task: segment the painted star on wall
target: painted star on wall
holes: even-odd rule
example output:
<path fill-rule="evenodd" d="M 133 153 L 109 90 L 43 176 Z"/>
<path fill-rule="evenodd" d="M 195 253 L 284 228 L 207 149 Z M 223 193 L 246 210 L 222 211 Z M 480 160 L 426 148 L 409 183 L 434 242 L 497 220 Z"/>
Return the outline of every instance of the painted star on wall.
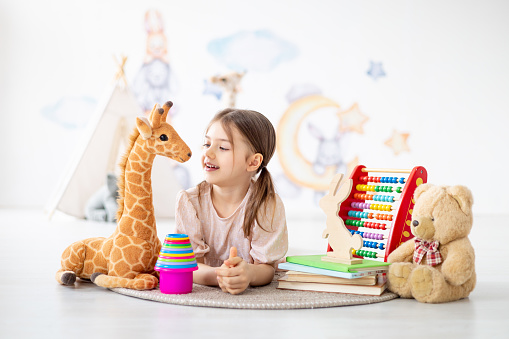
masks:
<path fill-rule="evenodd" d="M 409 138 L 409 133 L 404 133 L 398 132 L 394 130 L 392 135 L 384 144 L 391 148 L 395 155 L 398 155 L 403 152 L 410 152 L 407 142 L 408 136 Z"/>
<path fill-rule="evenodd" d="M 360 134 L 364 133 L 363 129 L 363 125 L 369 118 L 361 112 L 357 103 L 354 103 L 350 108 L 344 111 L 338 111 L 337 115 L 340 121 L 340 125 L 339 128 L 340 132 L 357 132 Z"/>
<path fill-rule="evenodd" d="M 384 77 L 387 75 L 386 74 L 383 69 L 382 63 L 380 62 L 378 63 L 371 61 L 370 69 L 367 72 L 368 76 L 372 77 L 375 82 L 378 78 L 382 77 Z"/>
<path fill-rule="evenodd" d="M 355 167 L 359 165 L 359 157 L 357 156 L 355 156 L 355 158 L 348 162 L 347 167 L 347 174 L 349 177 L 351 173 L 352 173 L 355 168 Z"/>

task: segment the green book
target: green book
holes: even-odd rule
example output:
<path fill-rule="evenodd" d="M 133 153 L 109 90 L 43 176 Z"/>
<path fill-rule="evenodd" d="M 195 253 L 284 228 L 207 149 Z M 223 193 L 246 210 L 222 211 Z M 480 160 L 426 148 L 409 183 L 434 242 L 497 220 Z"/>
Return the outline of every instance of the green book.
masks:
<path fill-rule="evenodd" d="M 285 258 L 287 262 L 318 268 L 342 272 L 359 272 L 369 270 L 369 271 L 380 270 L 388 270 L 389 263 L 385 262 L 381 262 L 373 260 L 363 259 L 363 263 L 359 264 L 350 265 L 338 263 L 323 261 L 321 259 L 324 255 L 305 255 L 303 256 L 289 256 Z"/>

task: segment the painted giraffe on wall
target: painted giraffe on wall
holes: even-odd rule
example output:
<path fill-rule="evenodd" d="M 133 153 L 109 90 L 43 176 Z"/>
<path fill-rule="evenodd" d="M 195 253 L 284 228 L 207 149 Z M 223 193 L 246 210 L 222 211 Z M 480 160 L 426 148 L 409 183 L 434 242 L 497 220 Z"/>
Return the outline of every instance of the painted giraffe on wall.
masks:
<path fill-rule="evenodd" d="M 240 72 L 232 72 L 222 75 L 217 75 L 210 78 L 210 82 L 222 88 L 224 92 L 225 98 L 226 99 L 225 106 L 231 108 L 236 107 L 236 99 L 237 95 L 240 90 L 240 83 L 246 72 L 238 73 Z"/>
<path fill-rule="evenodd" d="M 166 122 L 167 114 L 173 103 L 167 102 L 162 109 L 154 106 L 150 115 L 150 121 L 145 118 L 137 118 L 136 127 L 130 138 L 130 144 L 124 157 L 120 162 L 121 172 L 119 179 L 119 208 L 117 212 L 118 227 L 109 238 L 90 238 L 73 243 L 62 253 L 61 268 L 56 275 L 56 280 L 62 285 L 73 285 L 77 277 L 91 280 L 97 285 L 108 288 L 121 287 L 140 290 L 155 288 L 159 282 L 154 268 L 161 245 L 157 232 L 153 204 L 151 180 L 152 165 L 156 155 L 162 155 L 182 163 L 190 159 L 191 151 L 171 125 Z"/>

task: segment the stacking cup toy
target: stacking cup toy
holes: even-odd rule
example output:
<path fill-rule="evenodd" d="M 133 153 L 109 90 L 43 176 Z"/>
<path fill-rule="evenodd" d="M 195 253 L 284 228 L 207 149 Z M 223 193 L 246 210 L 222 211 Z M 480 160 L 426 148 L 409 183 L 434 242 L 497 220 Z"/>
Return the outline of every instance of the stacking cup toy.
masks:
<path fill-rule="evenodd" d="M 185 294 L 192 292 L 193 276 L 193 271 L 197 270 L 198 266 L 195 257 L 188 235 L 184 234 L 167 234 L 160 251 L 159 257 L 155 266 L 155 270 L 160 272 L 160 292 L 167 294 Z"/>

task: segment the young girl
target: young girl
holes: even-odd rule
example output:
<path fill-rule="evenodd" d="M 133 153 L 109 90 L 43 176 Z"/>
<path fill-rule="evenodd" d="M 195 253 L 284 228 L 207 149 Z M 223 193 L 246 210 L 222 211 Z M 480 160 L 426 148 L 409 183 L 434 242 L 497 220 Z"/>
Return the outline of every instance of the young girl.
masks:
<path fill-rule="evenodd" d="M 218 286 L 225 292 L 236 294 L 243 292 L 247 287 L 269 284 L 273 280 L 275 264 L 285 256 L 288 246 L 288 237 L 284 207 L 280 197 L 275 193 L 271 176 L 266 167 L 275 151 L 276 137 L 274 129 L 269 120 L 260 113 L 254 111 L 233 109 L 228 108 L 216 114 L 208 126 L 205 133 L 202 156 L 202 167 L 205 180 L 193 188 L 178 193 L 176 208 L 176 232 L 189 235 L 200 268 L 194 274 L 193 281 L 198 284 Z"/>

